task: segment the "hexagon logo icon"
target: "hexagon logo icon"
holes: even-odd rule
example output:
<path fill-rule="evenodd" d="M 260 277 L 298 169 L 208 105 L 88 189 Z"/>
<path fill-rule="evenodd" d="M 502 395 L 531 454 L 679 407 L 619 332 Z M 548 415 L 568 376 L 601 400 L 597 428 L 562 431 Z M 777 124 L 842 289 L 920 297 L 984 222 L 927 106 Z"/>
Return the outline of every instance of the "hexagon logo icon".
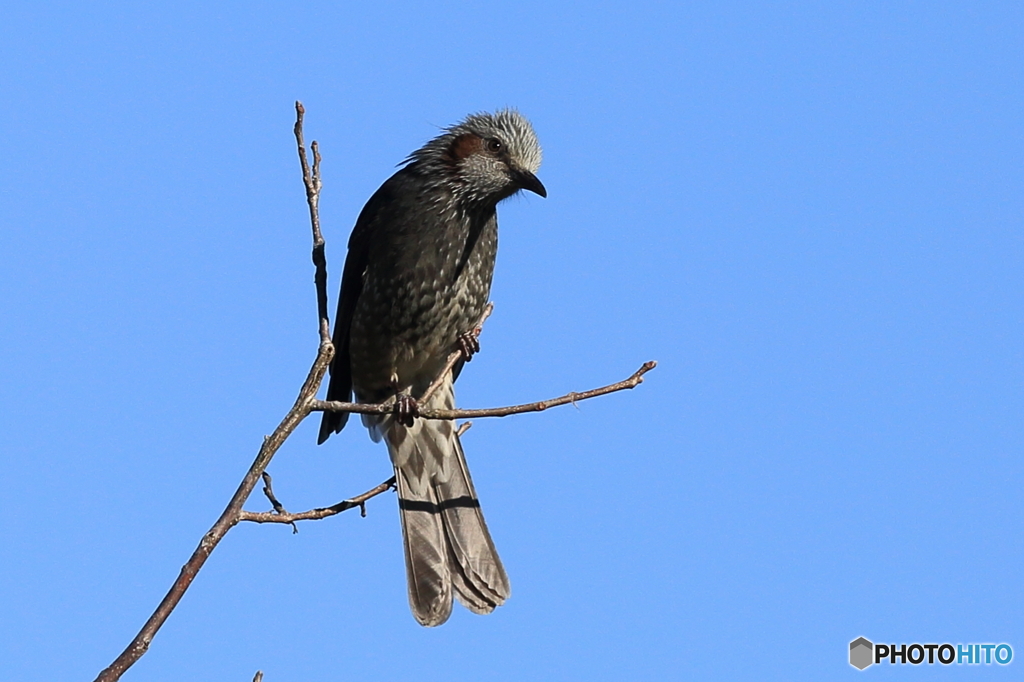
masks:
<path fill-rule="evenodd" d="M 863 670 L 873 664 L 873 643 L 863 637 L 860 637 L 850 643 L 849 660 L 850 664 L 859 670 Z"/>

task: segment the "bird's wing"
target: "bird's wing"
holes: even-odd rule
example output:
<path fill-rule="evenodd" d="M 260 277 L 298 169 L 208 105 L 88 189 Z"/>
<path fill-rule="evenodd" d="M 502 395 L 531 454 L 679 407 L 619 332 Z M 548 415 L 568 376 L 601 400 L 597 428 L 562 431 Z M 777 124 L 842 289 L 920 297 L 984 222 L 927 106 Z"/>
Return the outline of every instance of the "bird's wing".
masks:
<path fill-rule="evenodd" d="M 361 211 L 348 243 L 348 252 L 344 267 L 337 311 L 334 324 L 333 341 L 335 353 L 330 369 L 330 379 L 326 399 L 349 402 L 352 398 L 352 373 L 349 348 L 350 331 L 352 320 L 363 285 L 363 277 L 367 264 L 371 238 L 393 200 L 393 177 L 377 190 Z M 347 422 L 349 413 L 341 412 L 323 412 L 317 444 L 323 444 L 332 433 L 340 432 Z"/>

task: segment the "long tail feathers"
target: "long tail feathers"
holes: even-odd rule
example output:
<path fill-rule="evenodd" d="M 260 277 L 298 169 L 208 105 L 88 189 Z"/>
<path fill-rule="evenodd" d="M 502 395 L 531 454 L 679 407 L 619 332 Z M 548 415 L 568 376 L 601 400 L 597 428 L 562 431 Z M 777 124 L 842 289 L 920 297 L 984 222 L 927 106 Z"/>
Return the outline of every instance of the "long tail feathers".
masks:
<path fill-rule="evenodd" d="M 418 419 L 409 429 L 386 417 L 378 426 L 386 441 L 395 467 L 403 534 L 410 604 L 415 617 L 421 625 L 434 626 L 444 623 L 451 614 L 453 593 L 463 605 L 475 613 L 489 613 L 506 600 L 510 593 L 509 581 L 486 526 L 467 466 L 461 443 L 450 422 Z M 450 380 L 431 400 L 431 407 L 452 407 L 455 403 Z"/>
<path fill-rule="evenodd" d="M 446 537 L 440 515 L 435 511 L 438 506 L 435 491 L 429 486 L 424 495 L 414 493 L 407 476 L 401 469 L 396 468 L 396 478 L 398 491 L 410 605 L 414 616 L 421 625 L 434 626 L 442 624 L 449 618 L 452 608 L 452 581 L 450 576 Z"/>
<path fill-rule="evenodd" d="M 488 613 L 505 601 L 510 594 L 509 581 L 487 528 L 458 437 L 453 433 L 453 443 L 457 455 L 449 479 L 436 487 L 441 504 L 441 515 L 450 553 L 453 584 L 460 602 L 475 613 Z"/>

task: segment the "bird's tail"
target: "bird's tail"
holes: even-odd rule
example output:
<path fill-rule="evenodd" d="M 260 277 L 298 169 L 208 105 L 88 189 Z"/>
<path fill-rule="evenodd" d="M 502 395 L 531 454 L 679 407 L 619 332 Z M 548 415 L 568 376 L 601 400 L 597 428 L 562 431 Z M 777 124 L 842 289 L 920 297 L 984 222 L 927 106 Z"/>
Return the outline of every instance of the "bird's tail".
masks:
<path fill-rule="evenodd" d="M 476 613 L 489 613 L 506 600 L 510 593 L 509 582 L 484 520 L 458 435 L 451 421 L 416 419 L 412 427 L 405 427 L 389 416 L 375 425 L 386 442 L 395 467 L 411 609 L 418 622 L 426 627 L 443 624 L 451 614 L 453 593 L 464 606 Z M 453 385 L 449 374 L 448 380 L 423 407 L 454 408 Z"/>

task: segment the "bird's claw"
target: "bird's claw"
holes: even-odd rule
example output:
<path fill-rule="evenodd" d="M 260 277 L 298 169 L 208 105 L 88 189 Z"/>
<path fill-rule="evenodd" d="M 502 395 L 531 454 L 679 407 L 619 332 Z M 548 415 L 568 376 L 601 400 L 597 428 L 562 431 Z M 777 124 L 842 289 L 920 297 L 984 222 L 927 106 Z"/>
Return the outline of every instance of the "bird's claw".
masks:
<path fill-rule="evenodd" d="M 460 333 L 457 339 L 458 348 L 462 354 L 464 361 L 468 362 L 472 360 L 472 356 L 476 353 L 480 351 L 480 345 L 476 330 L 469 331 Z"/>
<path fill-rule="evenodd" d="M 393 412 L 398 422 L 407 427 L 412 427 L 414 422 L 415 417 L 419 416 L 419 411 L 417 402 L 412 396 L 403 393 L 397 395 L 395 400 Z"/>

